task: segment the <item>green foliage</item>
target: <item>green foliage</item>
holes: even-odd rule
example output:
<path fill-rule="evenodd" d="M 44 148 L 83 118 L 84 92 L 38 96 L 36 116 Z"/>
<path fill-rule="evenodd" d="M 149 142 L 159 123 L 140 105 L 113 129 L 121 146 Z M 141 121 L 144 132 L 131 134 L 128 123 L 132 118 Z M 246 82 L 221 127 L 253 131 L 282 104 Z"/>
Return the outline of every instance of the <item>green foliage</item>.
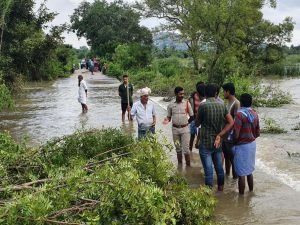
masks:
<path fill-rule="evenodd" d="M 274 119 L 270 118 L 265 118 L 264 121 L 264 127 L 265 128 L 261 129 L 261 133 L 279 134 L 283 133 L 287 133 L 287 131 L 279 126 L 279 125 Z"/>
<path fill-rule="evenodd" d="M 259 77 L 251 76 L 242 76 L 238 74 L 234 74 L 233 76 L 227 77 L 226 82 L 231 82 L 235 84 L 236 93 L 236 97 L 239 99 L 240 95 L 244 93 L 248 93 L 252 95 L 253 99 L 253 105 L 255 106 L 266 107 L 277 107 L 282 105 L 285 104 L 291 103 L 292 99 L 289 93 L 287 93 L 281 90 L 278 86 L 271 84 L 265 85 L 261 85 L 259 82 L 260 78 Z"/>
<path fill-rule="evenodd" d="M 81 48 L 74 50 L 76 51 L 77 59 L 80 60 L 85 58 L 89 58 L 91 57 L 90 52 L 90 51 L 87 47 L 83 46 L 79 47 Z"/>
<path fill-rule="evenodd" d="M 147 17 L 152 17 L 163 18 L 168 22 L 163 28 L 173 31 L 180 31 L 180 36 L 188 46 L 189 53 L 193 60 L 195 70 L 199 70 L 199 58 L 206 54 L 206 65 L 205 70 L 209 77 L 209 82 L 216 82 L 222 84 L 229 72 L 234 72 L 231 61 L 234 61 L 236 65 L 241 64 L 249 69 L 245 70 L 251 74 L 251 68 L 256 65 L 260 65 L 266 63 L 276 62 L 282 58 L 281 46 L 286 42 L 291 41 L 291 34 L 294 27 L 294 23 L 291 18 L 285 18 L 280 24 L 276 25 L 264 19 L 261 11 L 266 2 L 270 2 L 270 7 L 276 7 L 276 1 L 246 0 L 234 0 L 230 1 L 226 0 L 210 1 L 200 0 L 196 1 L 190 0 L 184 1 L 162 0 L 145 0 L 136 6 Z"/>
<path fill-rule="evenodd" d="M 12 108 L 14 105 L 13 99 L 12 98 L 11 93 L 8 88 L 3 82 L 2 79 L 2 75 L 0 70 L 0 112 L 5 109 Z"/>
<path fill-rule="evenodd" d="M 2 42 L 0 67 L 4 74 L 3 78 L 8 87 L 15 90 L 15 86 L 19 86 L 17 82 L 21 79 L 28 80 L 33 80 L 52 79 L 70 74 L 75 54 L 71 46 L 62 45 L 63 38 L 61 36 L 66 27 L 65 25 L 49 27 L 47 35 L 43 30 L 47 24 L 55 18 L 56 14 L 48 11 L 45 4 L 43 2 L 35 13 L 34 6 L 35 2 L 32 0 L 15 0 L 13 1 L 5 0 L 4 3 L 10 3 L 8 9 L 4 7 L 6 16 L 1 18 L 0 27 L 0 32 L 2 36 Z M 0 5 L 0 14 L 3 8 Z"/>
<path fill-rule="evenodd" d="M 157 77 L 157 72 L 156 72 L 152 70 L 142 69 L 144 70 L 132 71 L 131 74 L 131 82 L 137 87 L 142 87 L 149 86 L 150 83 L 152 87 L 152 82 L 157 79 L 159 79 L 159 77 Z M 152 90 L 155 91 L 156 94 L 156 90 Z"/>
<path fill-rule="evenodd" d="M 79 37 L 84 36 L 91 46 L 91 50 L 97 55 L 111 59 L 116 47 L 121 44 L 128 44 L 135 43 L 145 45 L 152 45 L 152 35 L 148 29 L 139 25 L 140 15 L 121 1 L 117 1 L 110 3 L 102 0 L 91 3 L 85 1 L 80 4 L 71 17 L 71 29 L 76 32 Z"/>
<path fill-rule="evenodd" d="M 124 70 L 127 70 L 137 68 L 143 68 L 147 66 L 150 62 L 151 60 L 151 46 L 137 44 L 133 43 L 134 44 L 125 44 L 117 46 L 117 47 L 113 56 L 113 60 L 114 62 L 119 64 Z"/>
<path fill-rule="evenodd" d="M 109 63 L 107 64 L 108 66 L 106 74 L 110 76 L 115 77 L 119 79 L 121 79 L 122 75 L 124 74 L 124 70 L 122 69 L 121 65 L 120 65 L 116 63 Z"/>
<path fill-rule="evenodd" d="M 292 98 L 290 94 L 281 90 L 277 84 L 277 86 L 275 85 L 269 84 L 271 85 L 264 86 L 261 88 L 259 93 L 257 97 L 256 98 L 257 103 L 256 104 L 257 106 L 270 107 L 276 107 L 280 106 L 284 104 L 288 104 L 292 102 Z"/>
<path fill-rule="evenodd" d="M 0 189 L 2 205 L 0 207 L 0 224 L 13 225 L 26 225 L 55 223 L 60 224 L 144 224 L 213 224 L 212 217 L 215 206 L 215 201 L 210 190 L 205 188 L 190 190 L 184 179 L 178 174 L 168 158 L 166 152 L 169 148 L 153 139 L 147 139 L 135 143 L 132 138 L 115 129 L 98 130 L 78 132 L 72 135 L 53 140 L 37 149 L 25 149 L 20 145 L 15 144 L 10 137 L 5 134 L 0 134 L 0 142 L 1 156 L 6 155 L 1 161 L 0 173 L 1 177 L 1 185 Z M 36 162 L 35 167 L 39 166 L 44 169 L 44 176 L 40 177 L 36 170 L 31 170 L 31 180 L 21 183 L 21 178 L 17 182 L 11 177 L 12 173 L 8 165 L 20 158 L 24 161 Z M 11 180 L 10 186 L 2 179 Z M 28 170 L 31 166 L 22 164 Z"/>
<path fill-rule="evenodd" d="M 175 57 L 169 57 L 171 58 L 158 59 L 154 60 L 153 63 L 152 68 L 154 71 L 158 71 L 162 76 L 170 77 L 175 75 L 178 74 L 182 73 L 184 69 L 179 59 Z"/>

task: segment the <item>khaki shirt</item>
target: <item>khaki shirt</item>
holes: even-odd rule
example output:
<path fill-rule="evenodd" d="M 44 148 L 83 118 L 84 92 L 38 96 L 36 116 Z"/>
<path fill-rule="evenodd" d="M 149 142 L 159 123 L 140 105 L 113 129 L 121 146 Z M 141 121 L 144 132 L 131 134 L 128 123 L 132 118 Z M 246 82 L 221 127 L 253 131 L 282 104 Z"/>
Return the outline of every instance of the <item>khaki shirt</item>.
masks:
<path fill-rule="evenodd" d="M 188 124 L 188 115 L 191 116 L 195 115 L 194 114 L 192 108 L 190 104 L 187 100 L 182 100 L 182 102 L 178 103 L 176 101 L 168 105 L 167 110 L 167 117 L 171 118 L 172 122 L 172 124 L 179 126 Z M 187 126 L 183 128 L 177 128 L 173 127 L 173 129 L 188 129 L 188 126 Z"/>

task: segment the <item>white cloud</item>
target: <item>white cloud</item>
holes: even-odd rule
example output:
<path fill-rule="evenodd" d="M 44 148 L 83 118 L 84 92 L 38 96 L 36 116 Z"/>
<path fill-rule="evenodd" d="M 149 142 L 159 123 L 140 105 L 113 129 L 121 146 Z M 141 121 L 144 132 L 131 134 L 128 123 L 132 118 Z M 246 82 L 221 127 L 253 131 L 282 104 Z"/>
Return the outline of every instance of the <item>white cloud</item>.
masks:
<path fill-rule="evenodd" d="M 273 9 L 266 7 L 263 8 L 264 18 L 265 18 L 277 24 L 281 22 L 285 18 L 289 16 L 292 17 L 294 22 L 300 21 L 300 0 L 277 0 L 277 8 Z M 55 11 L 59 14 L 52 23 L 52 24 L 56 25 L 61 24 L 66 22 L 69 23 L 70 19 L 70 14 L 71 16 L 74 10 L 83 0 L 48 0 L 47 5 L 50 11 Z M 70 34 L 65 33 L 65 42 L 72 45 L 77 48 L 83 45 L 86 45 L 86 41 L 84 39 L 78 40 L 75 34 L 68 33 Z M 300 45 L 300 23 L 296 23 L 295 28 L 293 34 L 292 45 Z M 146 26 L 152 28 L 160 24 L 159 20 L 155 19 L 146 19 L 141 21 L 141 25 Z M 36 8 L 37 8 L 43 0 L 34 0 L 37 3 Z M 124 0 L 127 2 L 133 3 L 136 0 Z M 94 0 L 88 0 L 88 2 L 92 2 Z M 109 0 L 110 3 L 114 0 Z"/>

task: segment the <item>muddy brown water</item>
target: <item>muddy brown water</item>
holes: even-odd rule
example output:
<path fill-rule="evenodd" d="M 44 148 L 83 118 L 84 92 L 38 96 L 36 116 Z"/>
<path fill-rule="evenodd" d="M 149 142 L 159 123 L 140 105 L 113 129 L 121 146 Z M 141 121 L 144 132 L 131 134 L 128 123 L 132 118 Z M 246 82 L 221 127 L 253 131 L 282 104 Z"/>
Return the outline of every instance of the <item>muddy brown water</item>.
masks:
<path fill-rule="evenodd" d="M 300 153 L 300 131 L 291 130 L 300 122 L 300 79 L 285 80 L 280 83 L 281 88 L 290 92 L 293 96 L 294 103 L 278 108 L 258 108 L 260 118 L 273 118 L 284 128 L 288 131 L 286 134 L 274 135 L 263 134 L 257 141 L 257 151 L 256 170 L 254 174 L 255 187 L 254 193 L 247 193 L 242 197 L 238 195 L 237 182 L 230 177 L 226 177 L 224 193 L 215 193 L 218 200 L 216 212 L 216 220 L 224 224 L 300 224 L 300 157 L 289 157 L 286 151 L 293 153 Z M 41 144 L 52 138 L 73 133 L 76 129 L 85 128 L 120 127 L 127 132 L 136 133 L 136 123 L 129 123 L 121 124 L 120 105 L 117 88 L 120 83 L 116 80 L 98 73 L 92 76 L 88 72 L 82 71 L 88 86 L 88 101 L 89 111 L 86 115 L 81 113 L 81 107 L 77 100 L 77 77 L 79 70 L 73 76 L 52 82 L 31 84 L 25 88 L 25 93 L 16 99 L 17 108 L 16 112 L 4 112 L 0 114 L 0 129 L 9 131 L 18 142 L 27 135 L 33 145 Z M 192 168 L 178 168 L 187 179 L 193 189 L 203 184 L 203 172 L 197 149 L 192 150 Z M 171 126 L 162 126 L 161 122 L 166 114 L 165 109 L 168 103 L 162 102 L 162 98 L 155 97 L 151 98 L 155 103 L 158 118 L 157 131 L 164 135 L 171 141 Z M 175 152 L 170 152 L 170 159 L 176 164 Z"/>

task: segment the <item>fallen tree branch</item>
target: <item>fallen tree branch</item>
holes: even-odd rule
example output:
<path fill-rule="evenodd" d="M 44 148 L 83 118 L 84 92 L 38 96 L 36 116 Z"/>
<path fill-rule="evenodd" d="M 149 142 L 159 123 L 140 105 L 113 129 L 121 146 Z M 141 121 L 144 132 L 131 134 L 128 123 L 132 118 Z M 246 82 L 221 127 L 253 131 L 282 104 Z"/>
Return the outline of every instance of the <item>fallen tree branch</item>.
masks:
<path fill-rule="evenodd" d="M 102 155 L 115 151 L 121 149 L 123 149 L 130 146 L 136 145 L 136 143 L 132 143 L 134 144 L 130 144 L 116 148 L 112 149 L 109 150 L 98 154 L 92 157 L 95 158 Z"/>
<path fill-rule="evenodd" d="M 4 192 L 8 190 L 13 191 L 19 191 L 29 189 L 34 189 L 33 185 L 37 184 L 46 183 L 44 182 L 51 180 L 48 178 L 44 178 L 46 179 L 42 179 L 38 180 L 25 183 L 22 184 L 9 187 L 9 186 L 5 188 L 0 188 L 0 192 Z"/>
<path fill-rule="evenodd" d="M 87 169 L 89 169 L 95 166 L 96 165 L 103 163 L 110 160 L 124 156 L 131 154 L 131 152 L 126 152 L 128 153 L 118 154 L 120 155 L 115 155 L 111 157 L 105 159 L 92 163 L 87 164 L 84 168 Z"/>
<path fill-rule="evenodd" d="M 50 214 L 47 218 L 51 219 L 55 219 L 57 217 L 62 215 L 66 213 L 74 212 L 79 213 L 85 210 L 88 210 L 96 208 L 94 207 L 100 202 L 96 201 L 98 202 L 83 203 L 85 204 L 77 205 L 73 206 L 69 208 L 62 209 Z"/>

